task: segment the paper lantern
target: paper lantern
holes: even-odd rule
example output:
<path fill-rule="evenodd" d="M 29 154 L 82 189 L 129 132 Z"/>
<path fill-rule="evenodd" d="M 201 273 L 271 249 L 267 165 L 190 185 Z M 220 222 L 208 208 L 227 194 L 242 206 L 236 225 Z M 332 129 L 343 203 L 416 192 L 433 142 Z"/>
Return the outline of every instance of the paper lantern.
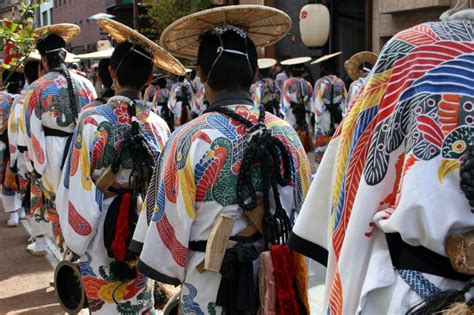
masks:
<path fill-rule="evenodd" d="M 321 4 L 308 4 L 303 7 L 300 12 L 300 31 L 302 40 L 305 45 L 309 47 L 320 47 L 324 45 L 327 41 L 329 36 L 330 28 L 330 15 L 329 11 L 327 7 Z"/>

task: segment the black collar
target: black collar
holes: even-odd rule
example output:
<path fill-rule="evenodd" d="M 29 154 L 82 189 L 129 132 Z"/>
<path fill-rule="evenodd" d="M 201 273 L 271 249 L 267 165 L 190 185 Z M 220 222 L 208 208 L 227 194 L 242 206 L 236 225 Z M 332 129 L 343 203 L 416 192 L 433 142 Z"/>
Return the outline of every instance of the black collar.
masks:
<path fill-rule="evenodd" d="M 120 93 L 116 94 L 116 96 L 122 96 L 128 98 L 133 101 L 138 100 L 139 100 L 139 93 L 136 91 L 129 90 L 125 90 Z"/>
<path fill-rule="evenodd" d="M 231 91 L 229 92 L 225 92 L 216 96 L 212 102 L 209 107 L 209 109 L 217 107 L 235 105 L 249 105 L 253 106 L 255 104 L 254 103 L 250 95 L 250 93 L 242 91 Z"/>

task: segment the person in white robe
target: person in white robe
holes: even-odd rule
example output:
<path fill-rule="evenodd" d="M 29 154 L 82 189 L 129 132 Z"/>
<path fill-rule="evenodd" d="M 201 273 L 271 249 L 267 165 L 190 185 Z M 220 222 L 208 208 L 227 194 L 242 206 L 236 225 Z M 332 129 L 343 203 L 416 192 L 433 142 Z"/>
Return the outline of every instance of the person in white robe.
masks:
<path fill-rule="evenodd" d="M 347 116 L 330 143 L 293 230 L 289 246 L 327 265 L 326 285 L 324 301 L 328 314 L 403 314 L 420 310 L 420 314 L 436 313 L 445 310 L 422 311 L 422 307 L 432 307 L 434 303 L 443 306 L 443 297 L 438 298 L 440 292 L 453 288 L 460 302 L 472 302 L 472 296 L 459 289 L 469 290 L 469 280 L 472 276 L 451 263 L 447 241 L 454 235 L 461 235 L 474 229 L 473 204 L 460 184 L 460 168 L 474 147 L 474 83 L 474 29 L 471 9 L 470 20 L 463 19 L 464 13 L 450 21 L 424 23 L 398 33 L 386 44 Z"/>

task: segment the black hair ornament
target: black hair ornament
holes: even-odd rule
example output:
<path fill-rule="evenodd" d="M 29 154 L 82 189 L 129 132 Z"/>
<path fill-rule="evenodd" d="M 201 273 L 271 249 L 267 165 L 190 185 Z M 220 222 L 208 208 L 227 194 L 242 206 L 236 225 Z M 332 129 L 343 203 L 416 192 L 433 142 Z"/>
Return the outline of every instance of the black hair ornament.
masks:
<path fill-rule="evenodd" d="M 289 218 L 281 203 L 278 189 L 278 185 L 283 187 L 288 185 L 291 180 L 291 157 L 288 151 L 282 142 L 277 138 L 272 136 L 271 130 L 267 129 L 264 123 L 265 117 L 265 110 L 263 106 L 259 106 L 259 121 L 256 125 L 244 118 L 229 108 L 221 106 L 212 106 L 205 112 L 217 112 L 235 120 L 246 126 L 250 136 L 247 148 L 244 151 L 243 158 L 237 180 L 237 201 L 240 207 L 245 211 L 251 211 L 257 207 L 257 191 L 252 179 L 252 169 L 257 166 L 260 170 L 260 174 L 262 182 L 262 187 L 264 211 L 262 222 L 264 233 L 265 249 L 268 249 L 269 244 L 286 244 L 291 230 L 291 223 Z M 272 190 L 276 208 L 273 216 L 270 211 L 270 189 Z M 246 202 L 249 198 L 250 202 Z"/>

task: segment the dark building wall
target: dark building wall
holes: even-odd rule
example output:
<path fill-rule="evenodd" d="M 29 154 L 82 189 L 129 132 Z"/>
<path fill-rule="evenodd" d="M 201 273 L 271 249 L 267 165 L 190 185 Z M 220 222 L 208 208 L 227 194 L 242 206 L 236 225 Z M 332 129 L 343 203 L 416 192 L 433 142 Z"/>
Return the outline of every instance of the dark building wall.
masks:
<path fill-rule="evenodd" d="M 276 45 L 275 53 L 277 58 L 281 58 L 305 56 L 317 56 L 321 55 L 321 49 L 310 49 L 304 45 L 301 39 L 299 24 L 299 16 L 301 8 L 308 3 L 308 0 L 275 0 L 275 7 L 287 13 L 291 17 L 293 24 L 289 34 Z"/>
<path fill-rule="evenodd" d="M 343 53 L 330 62 L 335 64 L 336 69 L 342 78 L 345 78 L 344 61 L 351 57 L 355 53 L 364 50 L 366 46 L 366 15 L 365 8 L 367 0 L 327 0 L 326 4 L 330 11 L 332 23 L 329 39 L 325 46 L 318 48 L 309 48 L 305 46 L 301 39 L 299 24 L 299 15 L 302 7 L 308 4 L 308 0 L 275 0 L 275 7 L 287 13 L 291 18 L 293 22 L 292 28 L 289 35 L 288 35 L 276 45 L 275 54 L 278 59 L 303 56 L 310 56 L 314 58 L 327 54 L 342 51 Z M 309 65 L 314 78 L 319 78 L 320 70 L 320 65 Z"/>

